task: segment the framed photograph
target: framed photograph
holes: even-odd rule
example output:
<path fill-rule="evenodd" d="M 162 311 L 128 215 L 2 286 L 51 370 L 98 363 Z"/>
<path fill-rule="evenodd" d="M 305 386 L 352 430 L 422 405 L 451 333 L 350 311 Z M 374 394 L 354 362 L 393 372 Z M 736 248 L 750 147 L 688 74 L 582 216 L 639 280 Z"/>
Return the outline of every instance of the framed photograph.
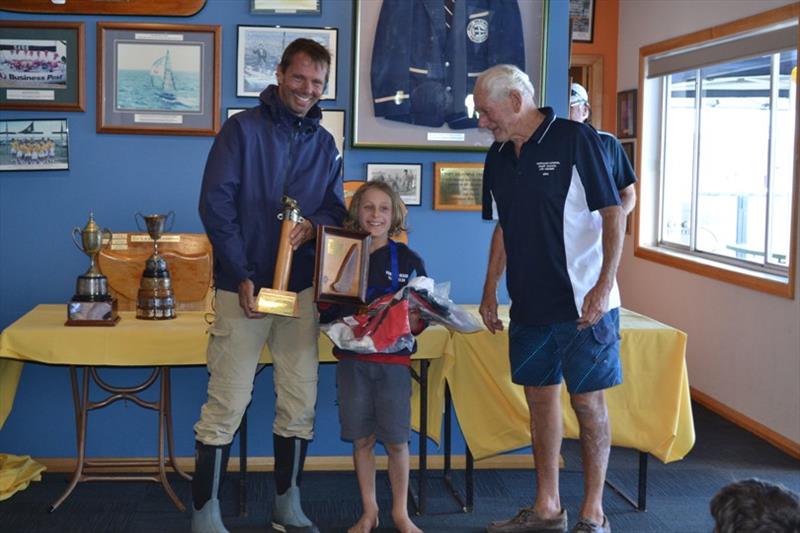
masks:
<path fill-rule="evenodd" d="M 572 40 L 578 42 L 585 42 L 589 43 L 593 42 L 594 17 L 595 7 L 595 0 L 570 0 L 569 11 Z"/>
<path fill-rule="evenodd" d="M 251 14 L 258 14 L 279 15 L 283 14 L 302 15 L 317 15 L 321 13 L 320 4 L 320 0 L 251 0 Z"/>
<path fill-rule="evenodd" d="M 85 111 L 85 32 L 83 23 L 68 22 L 0 21 L 0 109 Z"/>
<path fill-rule="evenodd" d="M 331 64 L 328 82 L 320 100 L 332 100 L 336 98 L 336 65 L 338 29 L 334 28 L 311 28 L 276 26 L 240 26 L 238 28 L 237 60 L 237 97 L 257 97 L 269 84 L 277 84 L 276 71 L 284 50 L 291 42 L 298 38 L 306 38 L 313 39 L 327 48 L 331 55 Z"/>
<path fill-rule="evenodd" d="M 480 211 L 482 207 L 483 175 L 483 163 L 436 163 L 435 164 L 434 179 L 434 210 Z"/>
<path fill-rule="evenodd" d="M 108 133 L 167 134 L 180 135 L 216 135 L 220 126 L 220 57 L 221 28 L 216 26 L 140 23 L 112 23 L 98 22 L 97 27 L 97 131 Z"/>
<path fill-rule="evenodd" d="M 617 137 L 621 139 L 624 138 L 636 137 L 637 113 L 637 89 L 618 92 L 617 97 Z"/>
<path fill-rule="evenodd" d="M 370 234 L 329 226 L 319 226 L 317 230 L 315 275 L 314 279 L 315 301 L 361 305 L 365 304 L 368 280 L 369 250 L 371 238 Z"/>
<path fill-rule="evenodd" d="M 417 206 L 421 205 L 421 186 L 422 164 L 414 164 L 376 163 L 368 163 L 366 167 L 366 181 L 383 181 L 388 183 L 399 194 L 402 201 L 408 206 Z"/>
<path fill-rule="evenodd" d="M 0 171 L 68 170 L 69 166 L 69 141 L 67 119 L 16 119 L 14 120 L 0 120 Z"/>
<path fill-rule="evenodd" d="M 451 52 L 437 35 L 430 35 L 427 25 L 411 18 L 409 11 L 393 2 L 363 1 L 355 3 L 355 34 L 353 118 L 351 142 L 354 147 L 375 148 L 486 151 L 493 141 L 492 133 L 478 128 L 472 96 L 473 85 L 482 71 L 498 63 L 515 63 L 528 73 L 535 90 L 536 102 L 544 102 L 543 45 L 546 26 L 545 0 L 527 0 L 523 2 L 504 2 L 496 12 L 482 11 L 467 14 L 467 8 L 457 9 L 452 24 L 461 34 L 465 45 L 463 50 Z"/>

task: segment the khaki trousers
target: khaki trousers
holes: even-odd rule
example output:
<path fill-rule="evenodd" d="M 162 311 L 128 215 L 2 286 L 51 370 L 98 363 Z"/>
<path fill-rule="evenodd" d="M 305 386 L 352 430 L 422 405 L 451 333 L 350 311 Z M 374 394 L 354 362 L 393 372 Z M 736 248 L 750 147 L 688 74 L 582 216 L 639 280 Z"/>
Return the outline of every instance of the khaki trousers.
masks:
<path fill-rule="evenodd" d="M 232 441 L 251 398 L 256 369 L 263 346 L 267 345 L 272 355 L 274 384 L 276 398 L 273 434 L 312 440 L 318 377 L 318 338 L 319 332 L 317 314 L 313 301 L 313 287 L 299 292 L 299 319 L 272 315 L 256 319 L 248 319 L 239 304 L 238 293 L 216 290 L 215 320 L 209 330 L 210 337 L 207 352 L 209 378 L 207 402 L 201 408 L 200 420 L 194 426 L 197 440 L 208 445 L 225 445 Z"/>

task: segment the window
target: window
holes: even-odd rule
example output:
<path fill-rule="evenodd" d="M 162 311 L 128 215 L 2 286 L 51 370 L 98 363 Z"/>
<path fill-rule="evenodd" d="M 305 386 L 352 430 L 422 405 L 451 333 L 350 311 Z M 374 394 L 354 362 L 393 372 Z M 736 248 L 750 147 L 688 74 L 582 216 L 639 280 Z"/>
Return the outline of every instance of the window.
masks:
<path fill-rule="evenodd" d="M 637 236 L 637 255 L 665 262 L 694 271 L 787 296 L 793 297 L 793 244 L 796 240 L 793 199 L 796 176 L 795 168 L 797 99 L 797 6 L 787 6 L 750 19 L 757 23 L 743 32 L 742 20 L 727 34 L 725 26 L 711 29 L 707 34 L 721 37 L 702 41 L 702 32 L 642 49 L 645 71 L 643 75 L 642 188 L 647 182 L 649 191 L 643 191 L 639 213 L 641 230 Z"/>

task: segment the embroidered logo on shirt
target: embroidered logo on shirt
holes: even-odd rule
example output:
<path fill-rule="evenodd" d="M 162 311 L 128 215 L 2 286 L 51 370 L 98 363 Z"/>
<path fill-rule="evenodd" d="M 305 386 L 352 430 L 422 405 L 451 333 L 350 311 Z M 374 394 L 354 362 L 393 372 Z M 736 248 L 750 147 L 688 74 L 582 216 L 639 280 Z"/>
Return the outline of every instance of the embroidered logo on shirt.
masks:
<path fill-rule="evenodd" d="M 548 176 L 559 167 L 561 161 L 542 161 L 536 163 L 540 174 L 543 176 Z"/>
<path fill-rule="evenodd" d="M 486 19 L 472 19 L 467 26 L 467 35 L 470 41 L 477 44 L 483 43 L 488 39 L 489 33 L 489 27 Z"/>

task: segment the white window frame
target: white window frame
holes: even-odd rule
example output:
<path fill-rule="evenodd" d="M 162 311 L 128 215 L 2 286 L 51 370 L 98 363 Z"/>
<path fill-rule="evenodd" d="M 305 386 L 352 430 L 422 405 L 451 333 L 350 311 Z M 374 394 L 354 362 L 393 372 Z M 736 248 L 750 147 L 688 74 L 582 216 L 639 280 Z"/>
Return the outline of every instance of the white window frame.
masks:
<path fill-rule="evenodd" d="M 651 61 L 671 54 L 673 50 L 700 48 L 708 44 L 735 40 L 737 35 L 792 23 L 795 33 L 800 33 L 796 22 L 800 16 L 800 5 L 792 4 L 757 15 L 640 48 L 639 132 L 637 166 L 641 179 L 637 184 L 639 200 L 636 210 L 634 233 L 634 255 L 694 273 L 757 290 L 789 298 L 794 298 L 797 264 L 798 210 L 800 183 L 797 148 L 794 157 L 794 172 L 789 253 L 786 267 L 770 264 L 765 260 L 763 265 L 745 260 L 695 250 L 698 181 L 699 124 L 696 124 L 694 146 L 695 154 L 692 181 L 692 224 L 689 246 L 663 241 L 661 236 L 663 205 L 663 184 L 661 180 L 665 164 L 663 160 L 666 127 L 667 77 L 663 75 L 647 78 L 647 71 Z M 796 102 L 795 147 L 800 137 L 800 106 Z M 698 72 L 696 94 L 700 95 L 702 81 Z M 773 158 L 774 137 L 768 151 Z M 767 197 L 767 218 L 772 199 Z M 694 105 L 699 106 L 702 99 L 698 97 Z M 699 109 L 695 120 L 700 121 Z"/>

